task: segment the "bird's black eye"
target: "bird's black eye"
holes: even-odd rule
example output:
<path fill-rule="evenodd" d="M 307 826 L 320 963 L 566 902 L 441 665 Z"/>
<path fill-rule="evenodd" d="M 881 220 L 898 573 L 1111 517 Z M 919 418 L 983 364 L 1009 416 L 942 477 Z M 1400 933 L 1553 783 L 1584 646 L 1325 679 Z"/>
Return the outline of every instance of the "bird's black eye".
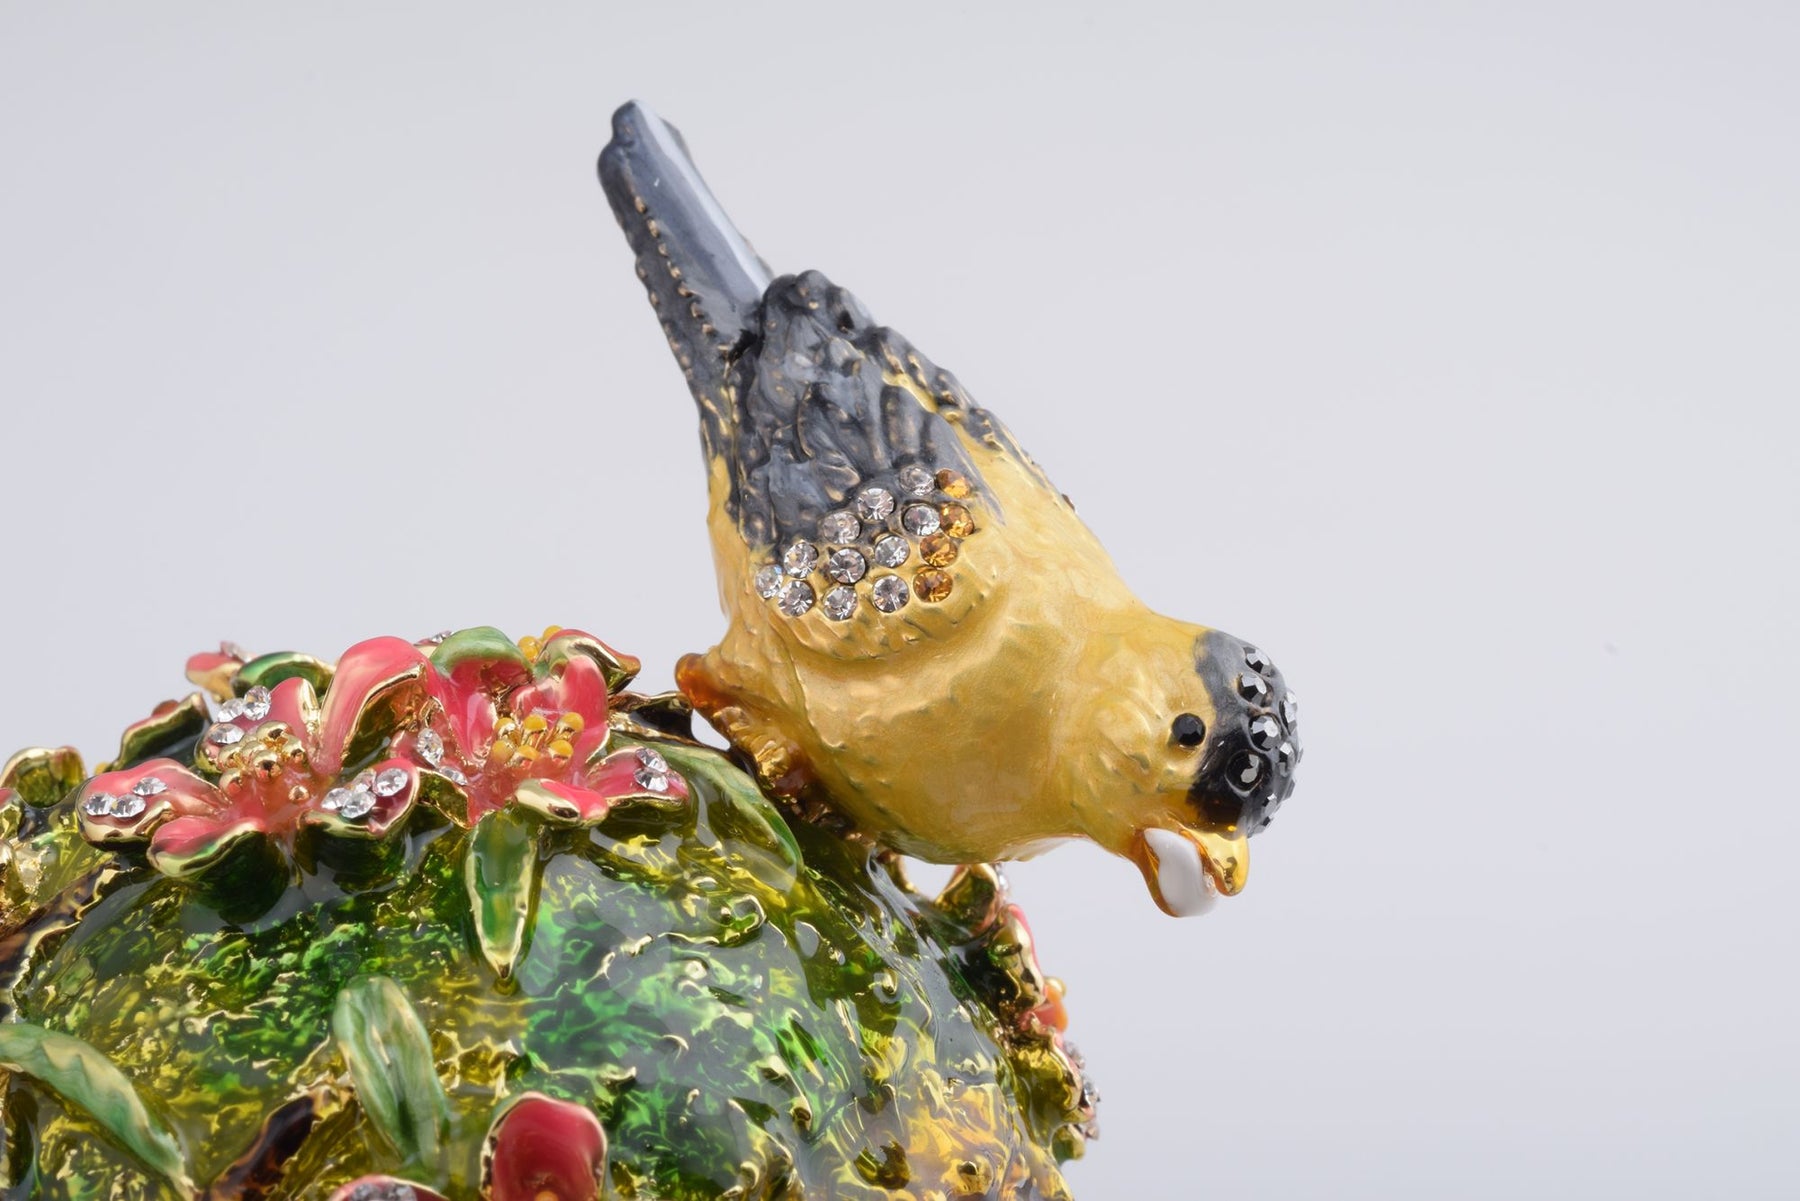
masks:
<path fill-rule="evenodd" d="M 1175 718 L 1172 727 L 1172 740 L 1181 746 L 1189 748 L 1198 747 L 1204 740 L 1206 731 L 1204 723 L 1196 715 L 1184 713 Z"/>

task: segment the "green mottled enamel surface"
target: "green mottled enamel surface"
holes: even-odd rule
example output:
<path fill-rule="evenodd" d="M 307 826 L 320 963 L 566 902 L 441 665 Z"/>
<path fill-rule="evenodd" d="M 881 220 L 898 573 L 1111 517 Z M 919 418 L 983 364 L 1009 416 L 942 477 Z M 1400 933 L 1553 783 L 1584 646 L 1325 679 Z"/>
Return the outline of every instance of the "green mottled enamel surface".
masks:
<path fill-rule="evenodd" d="M 406 1174 L 456 1197 L 477 1195 L 481 1142 L 503 1101 L 529 1089 L 589 1106 L 610 1138 L 609 1197 L 1063 1196 L 1051 1149 L 1075 1117 L 1056 1065 L 1020 1046 L 976 987 L 954 925 L 900 885 L 860 846 L 804 824 L 791 826 L 736 767 L 705 748 L 658 743 L 694 795 L 681 809 L 620 808 L 594 828 L 555 827 L 513 812 L 534 834 L 535 904 L 502 893 L 518 886 L 516 838 L 481 849 L 497 884 L 471 884 L 471 834 L 422 808 L 391 862 L 364 866 L 362 876 L 300 871 L 249 906 L 88 846 L 75 834 L 67 803 L 36 815 L 18 849 L 42 879 L 37 896 L 103 897 L 16 962 L 12 1018 L 85 1041 L 136 1086 L 153 1122 L 174 1131 L 202 1188 L 248 1151 L 271 1112 L 310 1093 L 318 1118 L 271 1196 L 319 1196 L 365 1172 Z M 20 1196 L 167 1198 L 175 1191 L 89 1114 L 38 1077 L 14 1073 L 5 1091 L 6 1174 Z M 403 1083 L 411 1067 L 333 1036 L 333 1022 L 393 1022 L 396 997 L 416 1016 L 449 1109 L 438 1148 L 429 1089 Z M 357 1082 L 382 1073 L 407 1106 L 359 1101 Z M 508 979 L 491 965 L 496 938 L 514 963 Z M 525 929 L 510 943 L 515 902 L 526 907 Z"/>

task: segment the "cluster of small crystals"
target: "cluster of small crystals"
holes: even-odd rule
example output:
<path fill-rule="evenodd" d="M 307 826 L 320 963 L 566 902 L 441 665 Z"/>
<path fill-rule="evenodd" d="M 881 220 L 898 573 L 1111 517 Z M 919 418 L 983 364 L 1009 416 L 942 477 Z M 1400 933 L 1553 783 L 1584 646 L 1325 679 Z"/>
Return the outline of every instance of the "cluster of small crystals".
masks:
<path fill-rule="evenodd" d="M 235 723 L 241 719 L 259 723 L 268 716 L 270 705 L 270 692 L 266 687 L 259 686 L 248 689 L 243 697 L 235 697 L 220 704 L 214 723 L 205 734 L 206 741 L 216 747 L 227 748 L 235 746 L 245 739 L 247 731 Z"/>
<path fill-rule="evenodd" d="M 129 791 L 121 794 L 93 793 L 82 802 L 82 810 L 90 817 L 114 817 L 126 820 L 135 819 L 143 813 L 150 799 L 168 790 L 161 778 L 151 775 L 138 780 Z"/>
<path fill-rule="evenodd" d="M 872 484 L 855 493 L 850 508 L 829 513 L 821 522 L 817 541 L 796 540 L 783 549 L 780 562 L 764 565 L 754 575 L 755 590 L 786 616 L 799 618 L 818 606 L 833 622 L 854 618 L 863 600 L 858 586 L 867 581 L 867 601 L 879 612 L 890 615 L 904 608 L 914 596 L 924 602 L 939 602 L 949 597 L 955 583 L 948 569 L 960 555 L 960 542 L 975 532 L 974 520 L 965 502 L 973 488 L 963 473 L 947 468 L 933 472 L 914 464 L 898 471 L 895 490 Z M 908 578 L 900 572 L 916 558 L 919 565 Z M 887 571 L 871 575 L 876 567 Z"/>
<path fill-rule="evenodd" d="M 1226 765 L 1227 782 L 1240 793 L 1248 794 L 1271 782 L 1274 788 L 1264 797 L 1263 826 L 1292 789 L 1292 771 L 1303 757 L 1304 749 L 1297 729 L 1298 701 L 1294 692 L 1283 687 L 1280 698 L 1274 696 L 1277 669 L 1267 654 L 1255 646 L 1244 646 L 1245 669 L 1232 681 L 1239 696 L 1253 708 L 1248 728 L 1248 739 L 1256 751 L 1242 750 Z M 1269 781 L 1268 755 L 1272 757 L 1275 780 Z"/>
<path fill-rule="evenodd" d="M 419 755 L 433 771 L 459 785 L 467 784 L 468 780 L 464 773 L 454 766 L 444 763 L 445 747 L 442 737 L 436 730 L 428 727 L 421 729 L 415 740 L 415 746 Z"/>
<path fill-rule="evenodd" d="M 378 772 L 371 770 L 363 770 L 347 785 L 333 788 L 327 792 L 321 802 L 321 809 L 338 814 L 346 820 L 359 822 L 367 818 L 374 809 L 378 799 L 397 795 L 407 787 L 408 776 L 406 771 L 396 768 L 389 768 Z"/>

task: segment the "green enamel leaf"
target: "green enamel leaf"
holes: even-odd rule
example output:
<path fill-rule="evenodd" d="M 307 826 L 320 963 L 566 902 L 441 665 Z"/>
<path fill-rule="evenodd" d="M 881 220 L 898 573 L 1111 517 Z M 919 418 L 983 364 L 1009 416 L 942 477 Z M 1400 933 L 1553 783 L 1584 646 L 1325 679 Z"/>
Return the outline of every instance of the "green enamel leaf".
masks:
<path fill-rule="evenodd" d="M 288 679 L 297 677 L 304 679 L 313 687 L 315 694 L 324 695 L 333 677 L 334 670 L 331 664 L 312 656 L 294 652 L 279 652 L 261 656 L 246 663 L 235 678 L 234 689 L 240 697 L 255 685 L 270 688 Z"/>
<path fill-rule="evenodd" d="M 120 770 L 154 758 L 172 758 L 182 762 L 189 757 L 201 734 L 212 721 L 204 694 L 196 692 L 170 707 L 166 712 L 138 721 L 124 732 L 116 759 L 98 770 Z"/>
<path fill-rule="evenodd" d="M 447 675 L 456 674 L 457 668 L 469 664 L 489 665 L 489 670 L 497 669 L 516 683 L 530 677 L 530 663 L 516 644 L 496 627 L 483 626 L 458 631 L 448 636 L 429 656 L 434 666 Z"/>
<path fill-rule="evenodd" d="M 708 820 L 724 832 L 776 855 L 790 880 L 803 863 L 800 848 L 791 829 L 773 804 L 762 795 L 748 775 L 717 754 L 668 742 L 654 744 L 672 766 L 691 783 L 703 782 L 711 787 L 695 796 L 708 806 Z M 636 740 L 620 739 L 620 746 L 640 745 Z"/>
<path fill-rule="evenodd" d="M 509 980 L 529 938 L 535 902 L 538 855 L 536 820 L 522 813 L 507 808 L 485 815 L 472 832 L 465 861 L 465 884 L 483 957 L 501 980 Z"/>
<path fill-rule="evenodd" d="M 11 757 L 0 770 L 0 788 L 15 788 L 21 800 L 38 809 L 52 805 L 80 784 L 86 775 L 79 753 L 67 746 L 55 749 L 38 747 L 22 750 Z"/>
<path fill-rule="evenodd" d="M 436 1070 L 434 1057 L 424 1025 L 400 986 L 385 976 L 365 976 L 350 983 L 338 994 L 332 1018 L 332 1031 L 347 1060 L 359 1103 L 374 1125 L 407 1163 L 440 1173 L 449 1117 L 449 1103 Z"/>
<path fill-rule="evenodd" d="M 82 1040 L 26 1023 L 0 1025 L 0 1067 L 34 1078 L 92 1117 L 108 1134 L 187 1196 L 194 1192 L 182 1150 L 173 1135 L 148 1112 L 130 1082 L 106 1056 Z"/>

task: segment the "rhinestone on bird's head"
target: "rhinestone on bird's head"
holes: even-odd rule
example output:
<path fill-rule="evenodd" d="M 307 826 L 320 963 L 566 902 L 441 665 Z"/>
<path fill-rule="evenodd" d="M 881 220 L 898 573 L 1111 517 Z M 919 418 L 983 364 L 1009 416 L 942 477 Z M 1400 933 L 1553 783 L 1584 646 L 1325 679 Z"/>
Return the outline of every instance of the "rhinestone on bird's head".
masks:
<path fill-rule="evenodd" d="M 1258 675 L 1247 673 L 1243 673 L 1238 676 L 1237 687 L 1240 694 L 1244 699 L 1256 702 L 1260 702 L 1267 699 L 1269 692 L 1268 684 Z"/>
<path fill-rule="evenodd" d="M 340 816 L 352 821 L 359 821 L 367 817 L 376 806 L 376 796 L 371 790 L 363 788 L 352 788 L 342 800 L 338 810 Z"/>
<path fill-rule="evenodd" d="M 434 729 L 426 728 L 419 732 L 415 744 L 419 755 L 434 767 L 441 761 L 445 750 L 442 738 Z"/>
<path fill-rule="evenodd" d="M 1253 719 L 1249 726 L 1249 736 L 1252 743 L 1260 749 L 1271 749 L 1281 740 L 1283 733 L 1280 723 L 1271 715 L 1265 714 Z"/>
<path fill-rule="evenodd" d="M 247 690 L 243 698 L 244 708 L 243 712 L 245 717 L 254 722 L 262 722 L 270 713 L 271 697 L 270 691 L 266 686 L 257 685 Z"/>
<path fill-rule="evenodd" d="M 372 789 L 378 796 L 391 797 L 404 790 L 408 782 L 408 772 L 399 768 L 389 768 L 383 770 L 376 775 L 372 783 Z"/>
<path fill-rule="evenodd" d="M 1244 656 L 1246 664 L 1252 670 L 1265 675 L 1270 674 L 1273 670 L 1273 663 L 1266 654 L 1258 648 L 1246 645 L 1244 649 Z"/>
<path fill-rule="evenodd" d="M 915 574 L 913 583 L 915 591 L 921 600 L 929 602 L 939 602 L 948 598 L 953 588 L 953 580 L 949 572 L 936 568 L 928 567 L 920 570 Z"/>
<path fill-rule="evenodd" d="M 964 505 L 953 503 L 945 503 L 939 510 L 943 532 L 958 538 L 965 538 L 975 533 L 975 525 L 971 514 Z"/>
<path fill-rule="evenodd" d="M 889 575 L 881 577 L 874 582 L 871 591 L 872 602 L 878 610 L 884 613 L 895 613 L 908 603 L 910 591 L 906 581 L 900 576 Z"/>
<path fill-rule="evenodd" d="M 862 521 L 871 523 L 884 521 L 894 510 L 895 502 L 893 495 L 886 489 L 878 486 L 873 486 L 860 490 L 855 499 L 856 514 Z"/>
<path fill-rule="evenodd" d="M 772 599 L 780 589 L 784 577 L 781 568 L 773 564 L 764 566 L 755 573 L 754 585 L 758 595 L 764 599 Z"/>
<path fill-rule="evenodd" d="M 847 511 L 838 511 L 827 515 L 820 521 L 820 538 L 823 542 L 840 545 L 854 543 L 861 536 L 861 523 L 855 515 Z"/>
<path fill-rule="evenodd" d="M 781 612 L 791 617 L 801 617 L 812 608 L 815 602 L 815 593 L 811 586 L 802 580 L 792 580 L 782 588 L 777 604 Z"/>
<path fill-rule="evenodd" d="M 1296 752 L 1292 742 L 1284 741 L 1280 745 L 1277 751 L 1277 768 L 1281 775 L 1285 776 L 1290 774 L 1297 760 Z"/>
<path fill-rule="evenodd" d="M 1233 788 L 1246 791 L 1254 787 L 1262 777 L 1264 762 L 1262 758 L 1245 749 L 1232 759 L 1227 768 L 1227 779 Z"/>
<path fill-rule="evenodd" d="M 819 549 L 811 543 L 803 540 L 797 540 L 788 547 L 783 555 L 783 566 L 787 575 L 797 578 L 804 578 L 815 570 L 819 562 Z"/>
<path fill-rule="evenodd" d="M 241 727 L 225 722 L 221 722 L 210 727 L 206 734 L 206 740 L 210 743 L 217 746 L 231 746 L 241 741 L 245 736 L 245 732 Z"/>
<path fill-rule="evenodd" d="M 167 791 L 167 784 L 157 776 L 149 775 L 137 781 L 131 790 L 138 795 L 147 798 L 162 794 Z"/>
<path fill-rule="evenodd" d="M 910 465 L 901 469 L 898 475 L 898 482 L 901 490 L 912 496 L 921 497 L 928 495 L 935 488 L 933 472 L 917 465 Z"/>
<path fill-rule="evenodd" d="M 857 595 L 853 587 L 845 585 L 839 585 L 828 590 L 822 599 L 822 606 L 827 617 L 835 621 L 847 620 L 854 615 L 857 605 Z"/>
<path fill-rule="evenodd" d="M 1296 695 L 1291 691 L 1287 691 L 1282 699 L 1280 707 L 1282 719 L 1291 726 L 1297 723 L 1298 703 Z"/>
<path fill-rule="evenodd" d="M 908 505 L 902 515 L 902 526 L 907 532 L 917 536 L 924 536 L 938 533 L 942 524 L 938 510 L 930 505 L 920 504 Z"/>
<path fill-rule="evenodd" d="M 650 791 L 659 792 L 667 792 L 669 785 L 669 767 L 663 756 L 652 748 L 638 748 L 636 753 L 637 765 L 634 771 L 634 780 L 638 786 Z"/>
<path fill-rule="evenodd" d="M 826 562 L 825 570 L 827 575 L 835 581 L 845 584 L 854 584 L 867 573 L 867 562 L 863 555 L 855 549 L 845 548 L 834 552 Z"/>
<path fill-rule="evenodd" d="M 878 539 L 873 546 L 873 555 L 876 562 L 884 567 L 898 567 L 906 561 L 910 553 L 910 544 L 905 537 L 895 534 L 887 534 Z"/>

